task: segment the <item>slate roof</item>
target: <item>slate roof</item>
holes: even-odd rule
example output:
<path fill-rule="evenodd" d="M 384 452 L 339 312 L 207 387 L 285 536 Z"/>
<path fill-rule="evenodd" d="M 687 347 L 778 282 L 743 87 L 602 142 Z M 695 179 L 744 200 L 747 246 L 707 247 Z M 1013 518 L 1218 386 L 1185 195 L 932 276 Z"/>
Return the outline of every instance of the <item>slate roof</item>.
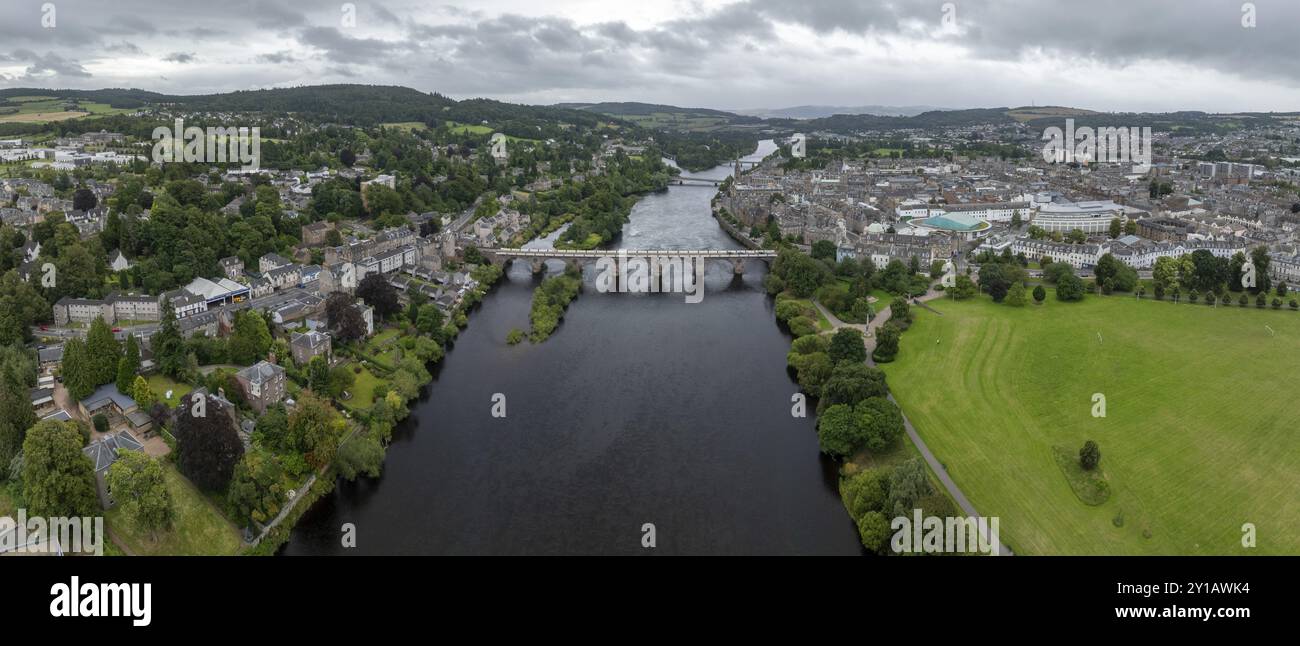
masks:
<path fill-rule="evenodd" d="M 92 443 L 83 449 L 83 453 L 92 459 L 95 464 L 95 472 L 101 472 L 108 468 L 118 459 L 118 449 L 138 451 L 144 450 L 142 444 L 127 431 L 120 431 Z"/>

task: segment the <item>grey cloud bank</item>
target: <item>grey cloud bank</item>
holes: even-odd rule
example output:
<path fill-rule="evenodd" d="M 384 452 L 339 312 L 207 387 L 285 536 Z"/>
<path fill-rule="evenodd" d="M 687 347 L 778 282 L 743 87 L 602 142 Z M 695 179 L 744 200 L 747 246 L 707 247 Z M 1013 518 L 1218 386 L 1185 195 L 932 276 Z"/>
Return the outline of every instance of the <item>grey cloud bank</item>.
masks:
<path fill-rule="evenodd" d="M 133 87 L 184 94 L 342 81 L 403 85 L 458 97 L 480 96 L 532 103 L 597 100 L 632 100 L 723 108 L 826 104 L 989 106 L 1029 104 L 1065 104 L 1104 110 L 1300 110 L 1300 69 L 1290 56 L 1300 31 L 1300 3 L 1276 0 L 1254 2 L 1254 28 L 1243 27 L 1242 3 L 1207 0 L 1164 2 L 1037 0 L 957 1 L 946 15 L 941 2 L 743 0 L 711 3 L 645 2 L 622 12 L 586 1 L 538 2 L 503 0 L 432 6 L 416 1 L 352 2 L 351 23 L 344 3 L 315 0 L 119 1 L 64 0 L 56 3 L 56 26 L 45 28 L 41 3 L 5 3 L 0 9 L 0 87 Z"/>

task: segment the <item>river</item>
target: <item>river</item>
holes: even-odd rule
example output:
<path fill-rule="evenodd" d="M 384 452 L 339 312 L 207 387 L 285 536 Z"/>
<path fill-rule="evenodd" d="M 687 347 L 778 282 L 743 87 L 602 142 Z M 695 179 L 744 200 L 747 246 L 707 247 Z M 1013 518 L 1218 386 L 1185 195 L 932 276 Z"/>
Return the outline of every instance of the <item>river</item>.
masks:
<path fill-rule="evenodd" d="M 553 335 L 542 344 L 506 345 L 510 328 L 527 329 L 532 292 L 538 281 L 521 261 L 483 301 L 394 436 L 381 478 L 342 482 L 301 518 L 282 554 L 861 554 L 856 531 L 836 493 L 836 464 L 819 454 L 813 418 L 792 418 L 789 407 L 797 387 L 784 366 L 790 340 L 774 323 L 772 300 L 762 291 L 763 263 L 751 262 L 742 278 L 721 262 L 708 266 L 703 303 L 687 304 L 681 294 L 598 294 L 588 268 L 586 285 Z M 739 249 L 711 217 L 709 203 L 715 188 L 683 186 L 648 195 L 635 205 L 619 245 L 626 248 Z M 490 413 L 496 392 L 506 396 L 506 417 L 494 418 Z M 356 547 L 341 547 L 342 525 L 355 524 Z M 655 548 L 643 548 L 643 526 L 654 525 Z M 693 176 L 726 178 L 731 166 L 721 166 Z M 765 140 L 751 158 L 758 159 L 776 148 Z"/>

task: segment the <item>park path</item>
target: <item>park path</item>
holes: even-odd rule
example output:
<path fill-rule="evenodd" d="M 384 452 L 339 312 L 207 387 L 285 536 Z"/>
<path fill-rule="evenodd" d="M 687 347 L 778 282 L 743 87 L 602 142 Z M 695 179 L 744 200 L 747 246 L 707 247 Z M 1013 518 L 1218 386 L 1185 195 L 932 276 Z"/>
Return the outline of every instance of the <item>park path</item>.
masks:
<path fill-rule="evenodd" d="M 272 530 L 295 508 L 300 500 L 306 498 L 317 478 L 317 474 L 313 473 L 303 486 L 298 489 L 294 499 L 282 508 L 280 512 L 268 525 L 264 526 L 260 534 L 251 542 L 247 545 L 254 546 L 259 544 L 266 536 Z"/>
<path fill-rule="evenodd" d="M 942 463 L 937 458 L 919 435 L 895 398 L 891 390 L 887 395 L 887 399 L 899 407 L 907 436 L 945 488 L 950 496 L 968 517 L 980 517 L 974 506 L 953 480 Z M 875 346 L 875 330 L 886 323 L 893 314 L 887 306 L 880 310 L 872 321 L 867 325 L 845 323 L 814 299 L 813 303 L 830 321 L 834 331 L 842 327 L 848 327 L 862 331 L 866 327 L 864 342 L 867 347 L 867 364 L 876 368 L 876 364 L 872 356 Z M 945 292 L 931 290 L 924 295 L 913 299 L 913 304 L 941 316 L 943 314 L 925 303 L 943 297 Z M 999 555 L 1014 555 L 1008 546 L 999 542 Z"/>

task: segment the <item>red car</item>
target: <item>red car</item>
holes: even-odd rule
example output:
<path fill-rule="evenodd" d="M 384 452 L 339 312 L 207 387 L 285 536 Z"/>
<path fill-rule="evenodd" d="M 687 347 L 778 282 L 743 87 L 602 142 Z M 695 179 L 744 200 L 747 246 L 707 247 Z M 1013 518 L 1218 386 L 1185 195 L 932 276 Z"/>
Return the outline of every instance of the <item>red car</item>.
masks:
<path fill-rule="evenodd" d="M 121 328 L 115 327 L 111 329 L 113 333 L 117 333 L 122 331 Z"/>
<path fill-rule="evenodd" d="M 48 331 L 48 326 L 44 325 L 41 325 L 39 329 L 42 331 Z"/>

